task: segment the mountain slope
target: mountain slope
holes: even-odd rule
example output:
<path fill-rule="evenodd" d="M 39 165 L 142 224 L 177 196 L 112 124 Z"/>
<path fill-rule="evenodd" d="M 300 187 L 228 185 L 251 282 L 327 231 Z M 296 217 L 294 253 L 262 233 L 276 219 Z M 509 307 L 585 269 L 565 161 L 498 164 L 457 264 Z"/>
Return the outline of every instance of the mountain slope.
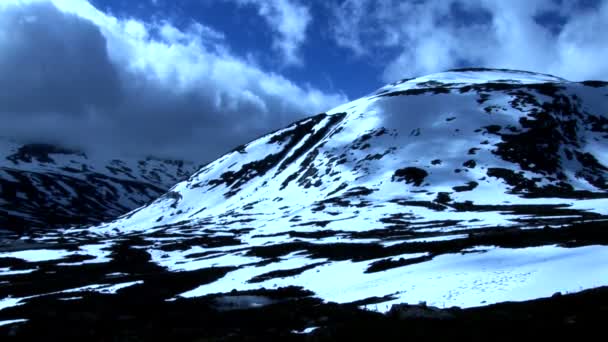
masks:
<path fill-rule="evenodd" d="M 372 95 L 307 119 L 241 147 L 208 165 L 149 206 L 107 226 L 95 229 L 100 232 L 109 227 L 129 230 L 187 221 L 221 223 L 215 217 L 253 216 L 256 212 L 264 213 L 264 221 L 280 226 L 298 218 L 336 221 L 356 214 L 345 207 L 374 208 L 369 219 L 372 223 L 384 214 L 393 214 L 406 201 L 423 201 L 451 212 L 451 203 L 497 204 L 570 203 L 567 199 L 605 197 L 608 189 L 608 155 L 605 150 L 608 125 L 606 114 L 606 88 L 566 82 L 554 77 L 517 72 L 461 71 L 428 76 L 384 87 Z M 493 218 L 475 225 L 505 223 L 505 219 Z M 560 198 L 541 202 L 537 198 Z M 366 221 L 362 212 L 356 221 Z M 502 200 L 497 203 L 495 194 L 500 194 Z M 255 232 L 267 231 L 258 225 Z M 341 213 L 333 216 L 332 209 Z"/>
<path fill-rule="evenodd" d="M 22 232 L 34 228 L 53 228 L 79 224 L 93 224 L 114 218 L 159 197 L 171 186 L 187 177 L 197 169 L 193 164 L 181 161 L 163 160 L 150 158 L 143 160 L 126 159 L 124 160 L 90 157 L 83 153 L 47 144 L 21 144 L 5 139 L 0 141 L 0 229 Z"/>
<path fill-rule="evenodd" d="M 524 300 L 547 296 L 557 291 L 573 291 L 607 285 L 608 245 L 608 83 L 594 81 L 577 83 L 548 75 L 506 70 L 467 69 L 451 71 L 390 84 L 368 96 L 298 122 L 239 147 L 196 172 L 155 201 L 104 225 L 52 232 L 25 240 L 36 249 L 4 252 L 7 281 L 43 278 L 42 270 L 51 267 L 58 281 L 38 289 L 7 285 L 12 298 L 3 305 L 14 306 L 45 293 L 60 299 L 85 290 L 106 293 L 153 293 L 163 300 L 185 300 L 206 295 L 219 300 L 241 300 L 253 290 L 301 287 L 321 299 L 387 311 L 392 303 L 427 301 L 432 305 L 468 307 L 511 300 Z"/>

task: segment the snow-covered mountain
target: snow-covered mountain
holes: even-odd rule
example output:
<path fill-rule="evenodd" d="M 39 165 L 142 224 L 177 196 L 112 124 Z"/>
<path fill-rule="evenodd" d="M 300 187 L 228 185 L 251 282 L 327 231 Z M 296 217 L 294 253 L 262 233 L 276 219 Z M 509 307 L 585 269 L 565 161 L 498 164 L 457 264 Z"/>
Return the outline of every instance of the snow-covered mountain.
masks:
<path fill-rule="evenodd" d="M 353 224 L 365 230 L 394 218 L 395 213 L 411 212 L 412 216 L 402 220 L 410 222 L 442 217 L 455 219 L 468 227 L 510 223 L 510 215 L 466 215 L 467 210 L 454 211 L 454 203 L 469 203 L 476 205 L 555 203 L 570 203 L 569 199 L 604 197 L 608 188 L 607 114 L 606 87 L 595 83 L 570 83 L 556 77 L 520 72 L 480 71 L 462 71 L 430 75 L 385 86 L 371 95 L 301 121 L 238 148 L 205 167 L 150 205 L 110 224 L 93 229 L 100 234 L 117 228 L 121 233 L 183 222 L 210 224 L 234 228 L 254 225 L 256 234 L 277 233 L 277 229 L 317 226 L 314 222 L 322 221 L 326 230 Z M 426 205 L 408 205 L 407 201 L 420 201 Z M 588 209 L 582 201 L 577 206 Z"/>
<path fill-rule="evenodd" d="M 193 163 L 189 162 L 149 158 L 141 160 L 131 159 L 114 159 L 90 156 L 84 153 L 48 144 L 20 144 L 9 139 L 1 139 L 0 144 L 0 230 L 23 232 L 31 228 L 52 228 L 78 224 L 92 224 L 111 219 L 143 205 L 157 198 L 175 184 L 191 175 L 197 168 Z"/>
<path fill-rule="evenodd" d="M 431 305 L 468 307 L 511 300 L 524 300 L 548 296 L 557 291 L 576 291 L 608 284 L 608 119 L 608 82 L 571 82 L 554 76 L 511 70 L 462 69 L 396 82 L 362 98 L 298 122 L 239 147 L 206 166 L 156 200 L 113 221 L 88 228 L 71 228 L 25 239 L 37 249 L 0 252 L 7 262 L 0 279 L 17 280 L 42 278 L 41 270 L 53 265 L 53 277 L 61 280 L 47 287 L 22 289 L 17 285 L 6 285 L 9 296 L 0 306 L 16 306 L 42 295 L 60 300 L 88 290 L 103 293 L 152 293 L 167 301 L 210 296 L 230 297 L 250 290 L 301 287 L 322 300 L 357 304 L 385 312 L 393 303 L 426 301 Z M 23 306 L 5 319 L 28 316 Z"/>

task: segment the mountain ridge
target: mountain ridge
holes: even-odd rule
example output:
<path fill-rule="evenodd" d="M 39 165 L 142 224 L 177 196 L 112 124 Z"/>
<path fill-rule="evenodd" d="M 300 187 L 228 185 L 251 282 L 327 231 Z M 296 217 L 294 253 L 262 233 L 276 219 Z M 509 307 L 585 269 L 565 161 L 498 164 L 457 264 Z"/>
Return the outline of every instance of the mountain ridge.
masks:
<path fill-rule="evenodd" d="M 150 157 L 139 160 L 135 158 L 118 159 L 112 158 L 100 158 L 95 155 L 90 156 L 78 150 L 64 148 L 58 145 L 38 143 L 23 144 L 7 139 L 2 139 L 0 170 L 0 224 L 4 230 L 15 232 L 23 232 L 33 229 L 46 229 L 63 228 L 70 225 L 88 225 L 111 219 L 156 199 L 175 183 L 185 178 L 197 168 L 193 163 L 175 160 L 164 160 Z"/>

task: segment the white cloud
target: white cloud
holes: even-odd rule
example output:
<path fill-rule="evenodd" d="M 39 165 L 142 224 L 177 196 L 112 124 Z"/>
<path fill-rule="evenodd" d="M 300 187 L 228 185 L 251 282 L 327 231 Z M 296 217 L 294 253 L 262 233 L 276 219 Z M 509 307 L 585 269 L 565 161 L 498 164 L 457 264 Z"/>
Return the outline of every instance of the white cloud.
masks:
<path fill-rule="evenodd" d="M 287 65 L 301 65 L 303 62 L 300 56 L 300 48 L 307 38 L 307 29 L 312 19 L 309 8 L 305 6 L 296 0 L 232 0 L 237 2 L 240 6 L 247 5 L 256 6 L 260 16 L 262 16 L 275 33 L 277 35 L 273 42 L 273 47 L 282 53 L 283 62 Z"/>
<path fill-rule="evenodd" d="M 604 33 L 608 31 L 608 1 L 604 1 L 598 11 L 591 11 L 571 19 L 565 26 L 557 39 L 558 49 L 557 63 L 551 67 L 557 72 L 566 75 L 573 74 L 569 77 L 586 79 L 597 78 L 608 79 L 608 64 L 606 56 L 608 56 L 608 36 Z M 573 67 L 575 71 L 572 72 Z"/>
<path fill-rule="evenodd" d="M 597 1 L 598 5 L 584 8 L 577 2 L 546 0 L 524 0 L 504 1 L 482 0 L 432 0 L 420 2 L 405 2 L 394 0 L 346 0 L 332 7 L 333 21 L 332 33 L 336 43 L 363 58 L 377 58 L 375 51 L 387 51 L 392 57 L 387 60 L 376 60 L 375 63 L 386 63 L 382 79 L 388 82 L 404 77 L 430 73 L 465 65 L 514 68 L 551 73 L 571 79 L 608 78 L 608 59 L 602 58 L 608 50 L 608 37 L 602 33 L 608 31 L 608 0 Z M 551 26 L 537 19 L 543 15 L 547 16 Z"/>
<path fill-rule="evenodd" d="M 278 74 L 264 70 L 247 60 L 232 54 L 221 33 L 198 23 L 182 31 L 168 22 L 143 22 L 135 19 L 119 18 L 99 11 L 87 2 L 78 0 L 3 0 L 0 5 L 0 84 L 5 91 L 0 94 L 0 135 L 10 135 L 25 139 L 46 139 L 85 147 L 89 149 L 100 148 L 123 152 L 194 158 L 200 161 L 210 160 L 233 147 L 302 117 L 324 111 L 347 100 L 343 94 L 328 94 L 307 85 L 299 85 Z M 22 20 L 33 16 L 37 18 L 33 23 Z"/>
<path fill-rule="evenodd" d="M 364 44 L 362 35 L 371 36 L 375 28 L 369 28 L 365 26 L 371 22 L 367 17 L 369 9 L 373 6 L 373 2 L 369 0 L 344 0 L 341 4 L 331 7 L 334 17 L 332 29 L 335 41 L 340 46 L 351 49 L 355 54 L 360 56 L 368 53 L 369 51 L 367 47 L 371 47 L 372 44 Z M 386 31 L 386 37 L 389 38 L 390 34 Z"/>

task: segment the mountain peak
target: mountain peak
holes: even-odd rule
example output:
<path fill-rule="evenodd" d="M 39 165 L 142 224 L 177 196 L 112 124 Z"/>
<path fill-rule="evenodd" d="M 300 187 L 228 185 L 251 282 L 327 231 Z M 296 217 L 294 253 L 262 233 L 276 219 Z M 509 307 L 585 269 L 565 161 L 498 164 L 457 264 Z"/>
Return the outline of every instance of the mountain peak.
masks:
<path fill-rule="evenodd" d="M 399 91 L 411 89 L 418 89 L 442 87 L 451 87 L 449 88 L 474 84 L 493 83 L 519 84 L 558 83 L 569 82 L 562 78 L 552 75 L 519 70 L 482 68 L 460 68 L 458 69 L 451 69 L 444 72 L 436 73 L 413 78 L 407 78 L 387 85 L 379 89 L 376 93 L 391 91 Z"/>

